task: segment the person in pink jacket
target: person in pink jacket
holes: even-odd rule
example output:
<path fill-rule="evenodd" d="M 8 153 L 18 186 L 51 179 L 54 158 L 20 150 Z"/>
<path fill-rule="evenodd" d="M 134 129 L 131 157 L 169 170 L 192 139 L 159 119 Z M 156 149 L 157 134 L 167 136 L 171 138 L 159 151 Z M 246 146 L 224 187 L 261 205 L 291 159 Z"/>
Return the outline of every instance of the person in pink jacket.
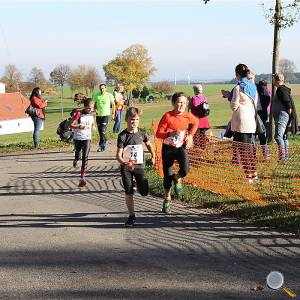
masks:
<path fill-rule="evenodd" d="M 194 116 L 198 119 L 198 128 L 196 133 L 194 137 L 194 143 L 197 145 L 204 145 L 208 142 L 205 138 L 205 132 L 210 128 L 211 128 L 208 117 L 209 111 L 207 98 L 203 95 L 203 88 L 201 84 L 198 84 L 193 86 L 194 94 L 191 98 L 189 102 L 189 109 Z"/>
<path fill-rule="evenodd" d="M 37 109 L 37 115 L 31 117 L 34 124 L 33 138 L 34 146 L 35 149 L 40 149 L 39 137 L 39 133 L 43 125 L 45 117 L 45 113 L 44 109 L 48 104 L 47 100 L 43 101 L 41 98 L 41 90 L 39 87 L 35 87 L 32 91 L 30 98 L 31 105 Z"/>

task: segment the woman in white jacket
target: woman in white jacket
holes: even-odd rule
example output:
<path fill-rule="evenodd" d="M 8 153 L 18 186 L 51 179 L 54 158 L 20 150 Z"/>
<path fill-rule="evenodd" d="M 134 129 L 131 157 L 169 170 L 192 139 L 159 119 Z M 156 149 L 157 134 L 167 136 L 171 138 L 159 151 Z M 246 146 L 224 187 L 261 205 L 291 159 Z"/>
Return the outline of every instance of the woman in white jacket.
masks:
<path fill-rule="evenodd" d="M 252 73 L 247 66 L 243 64 L 238 64 L 235 69 L 236 77 L 238 83 L 234 89 L 232 99 L 230 103 L 233 112 L 231 122 L 231 129 L 234 133 L 233 140 L 233 144 L 234 158 L 240 157 L 246 177 L 246 183 L 253 183 L 257 178 L 255 149 L 253 143 L 253 136 L 256 130 L 255 111 L 255 104 L 257 103 L 258 97 L 256 86 L 250 77 Z"/>

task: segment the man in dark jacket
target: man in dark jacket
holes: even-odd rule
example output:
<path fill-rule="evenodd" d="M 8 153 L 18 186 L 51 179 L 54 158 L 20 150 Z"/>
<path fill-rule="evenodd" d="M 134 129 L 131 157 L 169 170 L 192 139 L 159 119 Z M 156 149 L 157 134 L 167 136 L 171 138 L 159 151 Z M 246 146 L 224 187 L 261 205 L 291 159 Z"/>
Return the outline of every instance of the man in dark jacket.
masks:
<path fill-rule="evenodd" d="M 274 117 L 275 125 L 275 136 L 274 136 L 279 148 L 279 160 L 284 161 L 288 159 L 288 137 L 287 130 L 288 132 L 288 127 L 291 123 L 293 133 L 297 133 L 297 117 L 295 107 L 293 100 L 291 96 L 291 89 L 284 85 L 284 78 L 283 74 L 275 74 L 273 77 L 273 84 L 277 89 L 274 98 L 272 102 L 272 112 Z"/>

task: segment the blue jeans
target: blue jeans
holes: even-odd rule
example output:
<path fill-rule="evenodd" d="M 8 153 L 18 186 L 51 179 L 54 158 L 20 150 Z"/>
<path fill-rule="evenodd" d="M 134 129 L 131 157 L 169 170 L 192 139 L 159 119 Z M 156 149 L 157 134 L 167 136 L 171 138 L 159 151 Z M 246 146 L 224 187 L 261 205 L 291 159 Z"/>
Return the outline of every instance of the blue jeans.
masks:
<path fill-rule="evenodd" d="M 274 137 L 278 145 L 279 149 L 279 159 L 282 160 L 287 160 L 288 156 L 288 141 L 287 128 L 289 121 L 289 114 L 285 111 L 280 111 L 280 113 L 275 115 L 274 114 L 275 128 L 275 135 Z"/>
<path fill-rule="evenodd" d="M 32 117 L 32 122 L 33 120 L 34 126 L 33 137 L 34 147 L 37 148 L 39 147 L 39 133 L 42 127 L 44 120 L 38 117 Z"/>
<path fill-rule="evenodd" d="M 114 126 L 113 127 L 113 131 L 114 133 L 118 133 L 120 130 L 120 126 L 122 118 L 122 109 L 119 109 L 117 115 Z"/>

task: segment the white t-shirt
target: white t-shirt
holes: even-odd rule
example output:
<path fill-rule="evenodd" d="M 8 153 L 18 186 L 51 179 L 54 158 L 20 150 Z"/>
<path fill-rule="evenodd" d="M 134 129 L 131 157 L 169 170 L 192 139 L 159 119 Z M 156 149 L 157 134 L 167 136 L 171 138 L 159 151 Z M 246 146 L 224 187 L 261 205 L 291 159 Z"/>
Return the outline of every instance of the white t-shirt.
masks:
<path fill-rule="evenodd" d="M 77 120 L 77 124 L 83 125 L 85 126 L 84 129 L 80 129 L 78 128 L 74 129 L 74 140 L 91 140 L 92 138 L 92 128 L 94 121 L 94 117 L 95 113 L 94 112 L 86 114 L 81 113 L 83 112 L 79 112 L 74 116 L 73 120 Z"/>

